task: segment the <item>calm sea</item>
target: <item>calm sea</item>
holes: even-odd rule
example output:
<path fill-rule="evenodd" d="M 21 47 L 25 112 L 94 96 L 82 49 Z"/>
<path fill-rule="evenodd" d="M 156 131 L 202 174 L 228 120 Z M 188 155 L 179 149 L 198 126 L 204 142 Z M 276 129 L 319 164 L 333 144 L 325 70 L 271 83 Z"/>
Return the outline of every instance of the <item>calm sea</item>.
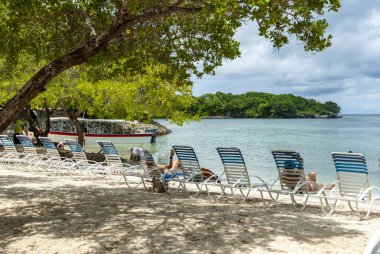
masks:
<path fill-rule="evenodd" d="M 305 160 L 305 171 L 315 170 L 318 174 L 318 181 L 326 183 L 336 180 L 335 169 L 331 155 L 332 151 L 350 151 L 363 153 L 366 157 L 372 184 L 380 185 L 380 169 L 379 165 L 380 153 L 380 115 L 345 115 L 340 119 L 206 119 L 199 122 L 192 122 L 183 126 L 178 126 L 163 120 L 157 120 L 174 131 L 169 135 L 157 138 L 157 143 L 143 146 L 153 152 L 156 160 L 162 163 L 168 162 L 168 155 L 172 145 L 190 145 L 195 149 L 201 165 L 218 173 L 222 173 L 223 167 L 215 148 L 219 146 L 231 146 L 240 148 L 242 152 L 249 170 L 251 174 L 257 175 L 269 180 L 277 177 L 277 171 L 270 151 L 274 149 L 290 149 L 297 150 Z M 126 148 L 121 148 L 125 152 Z"/>

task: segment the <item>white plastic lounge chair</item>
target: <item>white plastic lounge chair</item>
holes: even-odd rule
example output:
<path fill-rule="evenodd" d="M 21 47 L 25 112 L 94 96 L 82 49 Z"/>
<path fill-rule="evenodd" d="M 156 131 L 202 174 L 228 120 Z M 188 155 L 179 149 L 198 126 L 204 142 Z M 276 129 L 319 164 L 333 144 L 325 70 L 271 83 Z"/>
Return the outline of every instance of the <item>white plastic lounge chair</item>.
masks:
<path fill-rule="evenodd" d="M 331 210 L 327 212 L 325 208 L 322 204 L 322 210 L 326 213 L 333 213 L 339 201 L 346 201 L 352 211 L 356 211 L 360 219 L 366 219 L 370 215 L 375 201 L 380 199 L 380 186 L 371 186 L 369 181 L 367 165 L 366 164 L 365 158 L 362 154 L 358 153 L 332 152 L 332 155 L 336 170 L 338 181 L 334 189 L 331 190 L 327 198 L 335 201 L 334 205 L 327 207 Z M 367 209 L 360 207 L 365 205 L 369 205 Z M 377 190 L 377 194 L 373 192 Z M 364 216 L 362 215 L 364 210 Z M 352 205 L 353 202 L 355 206 Z"/>
<path fill-rule="evenodd" d="M 4 150 L 3 151 L 0 155 L 2 156 L 2 158 L 8 157 L 19 156 L 19 154 L 13 142 L 8 136 L 4 135 L 0 135 L 0 143 L 2 146 Z"/>
<path fill-rule="evenodd" d="M 276 198 L 271 197 L 275 203 L 279 195 L 289 195 L 294 208 L 301 211 L 305 209 L 310 196 L 318 198 L 317 193 L 313 191 L 309 191 L 307 187 L 309 182 L 306 179 L 303 165 L 303 161 L 299 153 L 295 151 L 291 150 L 273 150 L 272 154 L 274 158 L 278 172 L 278 179 L 271 185 L 270 190 L 270 194 L 274 193 L 277 194 Z M 321 190 L 321 199 L 325 192 Z M 301 202 L 297 201 L 296 198 L 302 198 Z M 323 200 L 327 203 L 326 199 Z"/>
<path fill-rule="evenodd" d="M 367 245 L 363 253 L 364 254 L 379 254 L 380 252 L 380 229 L 378 229 L 372 236 L 369 240 Z"/>
<path fill-rule="evenodd" d="M 227 188 L 231 190 L 231 194 L 235 195 L 234 194 L 234 190 L 238 190 L 242 196 L 246 199 L 254 196 L 257 191 L 259 191 L 261 196 L 262 201 L 265 203 L 261 189 L 265 189 L 269 192 L 269 187 L 262 178 L 254 175 L 252 176 L 258 181 L 252 182 L 247 170 L 247 168 L 242 154 L 239 148 L 231 147 L 220 147 L 216 148 L 223 164 L 224 168 L 224 174 L 227 179 L 220 178 L 221 182 L 217 185 L 221 187 L 223 194 L 225 194 L 225 189 Z"/>
<path fill-rule="evenodd" d="M 45 166 L 48 165 L 48 158 L 46 155 L 42 154 L 38 154 L 36 148 L 32 142 L 30 138 L 25 135 L 16 135 L 16 136 L 19 140 L 21 145 L 23 148 L 23 153 L 28 156 L 28 160 L 24 160 L 24 162 L 28 164 L 29 168 L 34 169 L 35 169 L 41 166 Z"/>
<path fill-rule="evenodd" d="M 53 170 L 57 173 L 60 173 L 61 170 L 68 172 L 71 175 L 75 169 L 75 163 L 76 162 L 71 159 L 67 158 L 62 158 L 59 153 L 55 145 L 49 137 L 39 137 L 46 151 L 46 154 L 49 160 L 49 165 L 46 170 Z"/>
<path fill-rule="evenodd" d="M 147 168 L 151 167 L 152 168 L 156 167 L 157 165 L 152 155 L 149 151 L 145 150 L 144 149 L 142 156 L 141 154 L 141 159 L 140 163 L 143 167 Z M 149 163 L 149 167 L 148 165 Z"/>
<path fill-rule="evenodd" d="M 162 173 L 160 168 L 158 168 L 156 163 L 152 155 L 149 151 L 145 150 L 144 150 L 141 156 L 140 166 L 144 171 L 142 175 L 141 174 L 143 186 L 148 190 L 154 190 L 155 188 L 159 188 L 159 185 L 163 187 L 165 192 L 169 193 L 170 189 L 169 190 L 167 182 L 165 179 L 165 174 Z M 157 192 L 160 190 L 156 190 Z M 150 183 L 149 185 L 147 184 Z"/>
<path fill-rule="evenodd" d="M 119 155 L 117 150 L 111 141 L 97 141 L 97 142 L 105 156 L 106 159 L 105 162 L 111 171 L 111 174 L 116 175 L 120 175 L 124 180 L 128 187 L 137 187 L 141 184 L 143 171 L 132 165 L 125 163 L 123 163 Z"/>
<path fill-rule="evenodd" d="M 0 135 L 0 144 L 4 147 L 4 151 L 1 155 L 0 162 L 4 165 L 9 168 L 9 167 L 18 166 L 24 162 L 28 162 L 27 161 L 30 157 L 30 155 L 21 153 L 18 152 L 13 142 L 8 136 L 4 135 Z"/>
<path fill-rule="evenodd" d="M 198 160 L 198 159 L 193 148 L 189 146 L 180 146 L 176 145 L 172 147 L 180 163 L 180 168 L 175 172 L 171 172 L 171 177 L 167 177 L 168 174 L 164 175 L 165 181 L 168 181 L 170 183 L 178 183 L 176 190 L 183 188 L 189 195 L 191 191 L 196 191 L 196 194 L 203 192 L 202 187 L 203 182 L 209 182 L 211 179 L 219 177 L 213 174 L 206 179 L 205 180 Z M 195 184 L 196 189 L 189 189 L 188 187 L 190 184 L 193 188 Z"/>
<path fill-rule="evenodd" d="M 13 143 L 13 141 L 9 140 L 8 136 L 4 135 L 0 135 L 0 144 L 3 148 L 3 150 L 0 155 L 0 163 L 7 168 L 14 165 L 12 164 L 16 163 L 16 159 L 17 161 L 17 163 L 21 163 L 21 161 L 19 157 L 19 155 Z"/>
<path fill-rule="evenodd" d="M 69 147 L 73 155 L 73 158 L 75 162 L 75 168 L 80 170 L 82 174 L 86 173 L 90 176 L 94 176 L 103 178 L 103 177 L 111 175 L 111 171 L 109 167 L 102 163 L 101 163 L 94 161 L 88 160 L 84 150 L 82 146 L 80 146 L 77 140 L 73 139 L 65 139 L 64 141 Z"/>

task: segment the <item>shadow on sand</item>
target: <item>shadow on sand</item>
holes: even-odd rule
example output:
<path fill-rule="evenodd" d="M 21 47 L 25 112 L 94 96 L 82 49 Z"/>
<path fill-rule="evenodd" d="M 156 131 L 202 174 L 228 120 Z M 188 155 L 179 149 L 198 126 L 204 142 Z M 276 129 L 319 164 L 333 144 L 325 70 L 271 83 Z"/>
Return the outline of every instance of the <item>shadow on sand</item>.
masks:
<path fill-rule="evenodd" d="M 266 208 L 259 202 L 246 202 L 229 199 L 213 201 L 205 197 L 190 198 L 183 193 L 167 194 L 150 193 L 140 189 L 128 189 L 123 186 L 103 187 L 87 185 L 86 187 L 69 185 L 47 188 L 29 188 L 27 184 L 54 181 L 54 178 L 39 177 L 2 176 L 0 180 L 0 201 L 12 203 L 11 207 L 0 209 L 0 248 L 5 250 L 15 241 L 19 241 L 37 234 L 59 239 L 64 238 L 78 239 L 79 241 L 95 243 L 89 253 L 128 253 L 133 252 L 156 253 L 200 252 L 209 253 L 251 252 L 255 245 L 269 252 L 274 251 L 273 242 L 277 236 L 283 236 L 297 242 L 304 242 L 311 245 L 318 244 L 338 235 L 350 238 L 362 233 L 356 230 L 345 228 L 340 224 L 328 218 L 313 216 L 320 213 L 320 209 L 311 207 L 304 213 L 295 213 L 290 205 L 281 205 L 276 208 Z M 17 185 L 21 181 L 24 185 Z"/>

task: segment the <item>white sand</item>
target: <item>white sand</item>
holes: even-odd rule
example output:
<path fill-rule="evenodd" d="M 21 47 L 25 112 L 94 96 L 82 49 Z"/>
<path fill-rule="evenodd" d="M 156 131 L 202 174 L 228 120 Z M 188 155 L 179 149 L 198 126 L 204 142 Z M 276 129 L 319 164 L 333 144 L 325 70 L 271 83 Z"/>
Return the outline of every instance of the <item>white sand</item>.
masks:
<path fill-rule="evenodd" d="M 318 207 L 308 207 L 304 213 L 294 211 L 287 198 L 276 208 L 267 208 L 260 202 L 229 199 L 211 200 L 204 196 L 190 198 L 184 193 L 165 194 L 151 193 L 143 189 L 128 189 L 122 184 L 110 184 L 99 181 L 93 182 L 82 177 L 47 176 L 41 173 L 31 173 L 0 169 L 0 253 L 160 253 L 361 253 L 366 245 L 368 238 L 380 225 L 379 209 L 368 220 L 360 221 L 352 212 L 340 211 L 330 216 L 324 217 Z"/>

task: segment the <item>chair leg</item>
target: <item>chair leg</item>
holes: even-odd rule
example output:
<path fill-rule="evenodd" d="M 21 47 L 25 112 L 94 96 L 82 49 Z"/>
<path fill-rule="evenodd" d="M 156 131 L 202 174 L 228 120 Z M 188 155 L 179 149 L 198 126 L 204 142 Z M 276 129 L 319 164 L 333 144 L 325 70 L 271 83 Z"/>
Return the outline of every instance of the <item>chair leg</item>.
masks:
<path fill-rule="evenodd" d="M 375 201 L 374 197 L 372 200 L 371 198 L 370 206 L 369 206 L 367 214 L 363 217 L 360 219 L 367 219 L 371 213 L 373 205 Z"/>
<path fill-rule="evenodd" d="M 128 188 L 131 188 L 129 185 L 127 178 L 124 174 L 122 176 L 124 180 L 124 181 Z"/>
<path fill-rule="evenodd" d="M 147 185 L 146 182 L 145 178 L 142 176 L 141 177 L 141 181 L 143 185 L 143 186 L 148 192 L 150 190 Z"/>
<path fill-rule="evenodd" d="M 300 210 L 301 211 L 303 211 L 306 207 L 309 197 L 309 194 L 305 194 L 306 196 L 304 199 L 302 206 Z"/>
<path fill-rule="evenodd" d="M 247 191 L 247 194 L 244 196 L 247 201 L 250 197 L 249 196 L 250 192 L 251 194 L 252 187 L 249 187 Z M 254 189 L 252 194 L 251 197 L 255 197 L 254 196 L 258 190 L 258 188 L 252 188 Z"/>
<path fill-rule="evenodd" d="M 305 194 L 303 198 L 304 200 L 300 204 L 296 201 L 293 193 L 291 194 L 290 194 L 293 207 L 297 210 L 299 211 L 303 211 L 306 207 L 308 201 L 309 195 L 310 194 Z M 300 205 L 300 209 L 299 207 Z"/>
<path fill-rule="evenodd" d="M 330 205 L 328 201 L 327 202 L 327 198 L 324 198 L 320 197 L 320 203 L 322 211 L 325 215 L 330 214 L 332 214 L 334 212 L 337 205 L 339 201 L 340 200 L 336 199 L 333 205 Z M 326 206 L 326 208 L 329 208 L 327 209 L 325 209 L 325 207 L 323 203 L 323 200 L 325 200 Z"/>
<path fill-rule="evenodd" d="M 207 185 L 206 183 L 205 187 L 208 197 L 212 198 L 211 197 L 211 194 Z"/>
<path fill-rule="evenodd" d="M 347 201 L 348 203 L 348 205 L 352 212 L 353 210 L 354 212 L 358 210 L 355 210 L 352 206 L 351 201 Z M 357 202 L 356 205 L 358 205 Z"/>
<path fill-rule="evenodd" d="M 372 199 L 371 199 L 368 209 L 367 213 L 363 208 L 361 209 L 358 201 L 354 201 L 355 203 L 356 212 L 360 220 L 363 220 L 368 218 L 372 211 L 372 208 L 374 204 L 375 200 L 374 198 Z M 364 216 L 361 215 L 364 214 Z M 352 208 L 351 206 L 350 208 Z"/>

